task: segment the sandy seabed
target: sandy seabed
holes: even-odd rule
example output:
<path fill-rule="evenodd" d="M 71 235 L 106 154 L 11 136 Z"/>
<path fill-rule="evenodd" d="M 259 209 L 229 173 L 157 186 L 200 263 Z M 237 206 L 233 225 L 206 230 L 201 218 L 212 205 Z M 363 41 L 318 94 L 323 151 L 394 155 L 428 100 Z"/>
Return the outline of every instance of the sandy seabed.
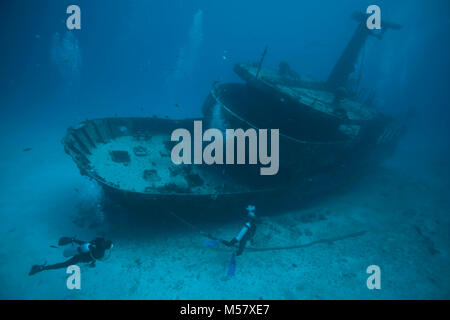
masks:
<path fill-rule="evenodd" d="M 0 299 L 450 299 L 449 231 L 450 187 L 447 180 L 437 174 L 434 179 L 422 180 L 390 168 L 380 167 L 351 187 L 296 210 L 283 211 L 262 217 L 253 244 L 256 248 L 310 243 L 314 241 L 337 238 L 357 232 L 363 232 L 357 236 L 334 241 L 324 241 L 298 249 L 270 251 L 247 251 L 237 259 L 237 269 L 234 277 L 226 277 L 231 250 L 223 246 L 207 247 L 202 244 L 206 240 L 197 232 L 168 217 L 146 223 L 131 221 L 125 216 L 110 221 L 99 208 L 101 195 L 97 186 L 82 176 L 61 145 L 59 136 L 49 135 L 33 144 L 32 137 L 17 137 L 19 143 L 3 143 L 0 162 Z M 82 264 L 81 290 L 67 290 L 66 285 L 67 274 L 65 269 L 46 271 L 30 277 L 28 273 L 32 264 L 63 262 L 62 249 L 50 247 L 62 236 L 76 236 L 80 239 L 89 240 L 102 233 L 113 239 L 115 246 L 109 259 L 97 262 L 95 269 Z M 214 234 L 228 239 L 235 235 L 242 225 L 242 220 L 234 219 L 225 223 L 212 223 L 204 227 Z M 367 276 L 366 267 L 377 264 L 381 269 L 381 290 L 369 290 L 366 285 Z M 24 153 L 23 148 L 34 145 L 32 150 Z"/>

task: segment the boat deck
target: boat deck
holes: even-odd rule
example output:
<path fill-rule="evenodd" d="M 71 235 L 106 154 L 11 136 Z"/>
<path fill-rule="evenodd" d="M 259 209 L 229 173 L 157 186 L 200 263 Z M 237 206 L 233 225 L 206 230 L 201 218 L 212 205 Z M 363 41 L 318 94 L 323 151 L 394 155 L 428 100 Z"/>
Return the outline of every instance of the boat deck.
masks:
<path fill-rule="evenodd" d="M 176 165 L 172 163 L 170 155 L 171 151 L 170 143 L 167 139 L 169 135 L 153 135 L 145 140 L 132 136 L 121 136 L 102 144 L 98 144 L 87 157 L 90 161 L 91 169 L 107 183 L 123 190 L 145 193 L 173 194 L 177 193 L 208 194 L 238 192 L 250 191 L 243 186 L 239 185 L 223 176 L 218 176 L 217 170 L 208 170 L 205 166 L 183 165 Z"/>

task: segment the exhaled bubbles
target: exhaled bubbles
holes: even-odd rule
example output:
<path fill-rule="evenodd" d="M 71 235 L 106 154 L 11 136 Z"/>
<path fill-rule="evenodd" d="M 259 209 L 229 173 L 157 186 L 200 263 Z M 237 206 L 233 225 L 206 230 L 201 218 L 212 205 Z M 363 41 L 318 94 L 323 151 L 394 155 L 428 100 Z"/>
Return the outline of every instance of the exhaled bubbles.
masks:
<path fill-rule="evenodd" d="M 69 86 L 79 83 L 82 62 L 81 53 L 78 41 L 75 36 L 73 31 L 66 31 L 62 36 L 57 32 L 53 35 L 51 47 L 51 62 L 57 69 L 64 82 Z"/>
<path fill-rule="evenodd" d="M 175 79 L 179 79 L 184 78 L 193 74 L 195 63 L 197 59 L 198 53 L 203 41 L 203 14 L 202 10 L 198 10 L 194 17 L 189 33 L 189 38 L 188 43 L 186 47 L 180 49 L 178 56 L 176 69 L 175 74 Z"/>

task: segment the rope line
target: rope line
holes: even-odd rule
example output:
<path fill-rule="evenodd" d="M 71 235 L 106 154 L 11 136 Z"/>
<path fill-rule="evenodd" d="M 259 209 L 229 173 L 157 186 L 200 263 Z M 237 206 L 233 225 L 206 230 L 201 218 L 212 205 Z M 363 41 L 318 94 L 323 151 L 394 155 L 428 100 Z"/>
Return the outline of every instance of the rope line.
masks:
<path fill-rule="evenodd" d="M 246 247 L 245 250 L 258 252 L 265 251 L 276 251 L 303 248 L 309 247 L 317 244 L 324 243 L 330 244 L 334 242 L 351 238 L 355 238 L 364 235 L 367 231 L 359 231 L 361 232 L 356 232 L 348 234 L 341 236 L 337 236 L 332 238 L 316 240 L 308 243 L 302 244 L 297 244 L 285 246 L 263 247 Z M 223 239 L 218 238 L 202 230 L 198 227 L 177 215 L 173 212 L 169 211 L 169 215 L 170 214 L 184 224 L 197 231 L 201 235 L 215 241 L 223 241 Z M 235 244 L 233 247 L 237 247 Z"/>

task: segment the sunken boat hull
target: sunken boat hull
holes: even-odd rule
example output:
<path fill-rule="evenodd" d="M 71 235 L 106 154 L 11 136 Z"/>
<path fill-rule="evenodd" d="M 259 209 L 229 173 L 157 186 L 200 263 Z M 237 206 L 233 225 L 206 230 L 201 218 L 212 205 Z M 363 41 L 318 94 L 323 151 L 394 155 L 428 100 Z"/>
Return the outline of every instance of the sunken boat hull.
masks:
<path fill-rule="evenodd" d="M 138 209 L 147 213 L 168 211 L 183 212 L 188 207 L 199 214 L 215 212 L 237 208 L 253 203 L 267 210 L 274 206 L 278 208 L 282 203 L 293 204 L 293 199 L 300 201 L 330 192 L 341 184 L 349 181 L 352 174 L 356 174 L 358 168 L 364 167 L 366 159 L 374 160 L 373 149 L 363 141 L 354 141 L 350 144 L 346 143 L 305 145 L 284 136 L 280 136 L 280 168 L 278 174 L 271 176 L 260 176 L 260 166 L 250 165 L 176 165 L 172 163 L 170 152 L 175 143 L 169 140 L 174 129 L 185 128 L 192 131 L 195 119 L 175 120 L 152 118 L 102 118 L 83 122 L 76 126 L 70 127 L 62 141 L 66 152 L 70 155 L 82 174 L 96 181 L 104 190 L 105 204 L 114 206 L 117 204 Z M 238 128 L 246 128 L 244 124 L 232 114 L 225 112 L 223 119 Z M 218 102 L 210 95 L 204 107 L 214 102 L 211 107 Z M 213 123 L 211 118 L 205 117 L 203 123 Z"/>
<path fill-rule="evenodd" d="M 401 127 L 392 119 L 379 114 L 366 115 L 365 119 L 353 120 L 345 119 L 313 108 L 309 105 L 299 103 L 298 101 L 290 102 L 287 95 L 277 94 L 270 90 L 262 90 L 251 85 L 238 83 L 215 83 L 203 106 L 203 112 L 207 126 L 213 128 L 218 128 L 225 132 L 225 128 L 260 129 L 279 129 L 280 134 L 279 143 L 279 171 L 276 176 L 263 178 L 258 176 L 255 169 L 248 166 L 230 168 L 229 174 L 240 179 L 263 181 L 270 183 L 280 183 L 298 185 L 306 181 L 311 181 L 315 175 L 327 172 L 338 171 L 355 165 L 362 166 L 376 163 L 394 150 L 397 139 L 402 131 Z"/>
<path fill-rule="evenodd" d="M 253 201 L 282 193 L 286 185 L 270 185 L 254 179 L 252 183 L 247 183 L 228 174 L 222 165 L 176 165 L 172 162 L 170 152 L 175 143 L 170 141 L 171 133 L 178 128 L 193 130 L 194 119 L 176 120 L 153 118 L 105 118 L 86 121 L 69 128 L 62 142 L 66 151 L 72 158 L 82 174 L 96 181 L 101 185 L 108 200 L 131 206 L 156 209 L 160 208 L 173 209 L 192 207 L 205 208 L 247 204 Z"/>
<path fill-rule="evenodd" d="M 215 83 L 203 106 L 203 130 L 210 128 L 219 129 L 226 137 L 226 129 L 279 129 L 279 153 L 271 149 L 272 140 L 267 144 L 267 151 L 271 158 L 269 165 L 263 165 L 259 154 L 259 164 L 250 164 L 247 144 L 244 164 L 224 165 L 217 164 L 209 165 L 174 164 L 171 160 L 171 150 L 175 143 L 170 141 L 171 133 L 177 128 L 185 128 L 193 133 L 194 119 L 176 120 L 152 118 L 108 118 L 87 121 L 69 129 L 63 141 L 66 151 L 74 160 L 82 174 L 94 179 L 102 186 L 109 197 L 123 203 L 167 207 L 182 208 L 186 206 L 224 208 L 237 204 L 247 204 L 262 199 L 270 202 L 272 198 L 267 195 L 307 194 L 314 188 L 318 180 L 322 181 L 321 186 L 330 186 L 338 174 L 346 180 L 359 169 L 376 163 L 394 150 L 398 138 L 403 131 L 403 127 L 390 118 L 375 110 L 367 100 L 356 99 L 356 93 L 348 84 L 359 53 L 369 35 L 378 36 L 365 28 L 365 18 L 360 15 L 353 15 L 359 22 L 356 32 L 333 69 L 327 81 L 317 82 L 298 74 L 282 61 L 277 69 L 262 67 L 267 50 L 267 46 L 258 64 L 236 63 L 234 70 L 247 83 Z M 261 166 L 271 166 L 278 159 L 277 171 L 272 175 L 262 175 Z M 388 29 L 400 29 L 399 25 L 383 22 Z"/>

